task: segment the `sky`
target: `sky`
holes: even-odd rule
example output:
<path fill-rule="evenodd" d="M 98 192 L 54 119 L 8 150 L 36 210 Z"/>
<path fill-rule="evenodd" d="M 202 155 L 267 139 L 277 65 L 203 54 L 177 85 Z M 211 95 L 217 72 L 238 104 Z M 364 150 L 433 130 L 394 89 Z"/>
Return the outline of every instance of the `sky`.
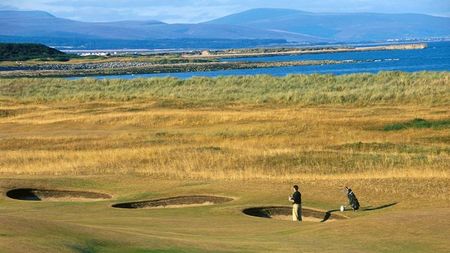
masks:
<path fill-rule="evenodd" d="M 254 8 L 285 8 L 316 12 L 368 12 L 391 13 L 418 13 L 450 17 L 450 0 L 265 0 L 147 0 L 0 0 L 0 9 L 31 10 L 40 10 L 49 12 L 56 16 L 66 18 L 83 21 L 106 21 L 129 20 L 157 20 L 169 23 L 196 23 L 210 20 L 230 14 Z"/>

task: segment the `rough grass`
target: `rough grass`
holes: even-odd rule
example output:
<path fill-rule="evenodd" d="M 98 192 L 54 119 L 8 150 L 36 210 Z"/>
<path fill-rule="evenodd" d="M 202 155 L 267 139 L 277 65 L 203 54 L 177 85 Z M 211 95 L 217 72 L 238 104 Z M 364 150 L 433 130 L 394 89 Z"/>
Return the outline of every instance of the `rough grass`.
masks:
<path fill-rule="evenodd" d="M 450 146 L 446 139 L 448 128 L 414 128 L 409 131 L 380 131 L 378 126 L 397 121 L 405 121 L 418 115 L 434 122 L 450 117 L 448 110 L 444 107 L 425 107 L 409 106 L 352 108 L 348 107 L 282 107 L 270 108 L 247 106 L 228 108 L 171 109 L 155 106 L 153 102 L 126 102 L 106 103 L 65 103 L 31 104 L 15 103 L 3 105 L 1 109 L 16 112 L 13 116 L 0 118 L 0 173 L 7 175 L 120 175 L 128 174 L 145 175 L 168 178 L 213 179 L 264 179 L 283 180 L 294 178 L 386 178 L 394 177 L 419 178 L 447 178 L 450 159 Z"/>
<path fill-rule="evenodd" d="M 450 84 L 448 72 L 437 73 L 429 72 L 413 73 L 386 72 L 378 74 L 357 74 L 340 76 L 326 75 L 293 75 L 282 78 L 267 76 L 230 77 L 206 78 L 198 77 L 186 80 L 171 78 L 142 79 L 126 80 L 105 80 L 85 79 L 73 81 L 62 79 L 0 79 L 0 99 L 33 102 L 64 101 L 119 101 L 152 100 L 162 106 L 191 107 L 218 106 L 244 104 L 273 105 L 341 105 L 366 106 L 387 104 L 444 105 L 450 105 Z"/>
<path fill-rule="evenodd" d="M 4 175 L 122 175 L 129 174 L 167 178 L 212 179 L 258 179 L 281 180 L 299 179 L 390 178 L 448 178 L 450 161 L 448 120 L 450 119 L 448 73 L 382 73 L 377 75 L 364 74 L 343 76 L 318 75 L 277 78 L 262 76 L 251 77 L 197 78 L 187 80 L 167 79 L 110 80 L 100 81 L 89 79 L 74 81 L 59 79 L 30 79 L 0 80 L 0 91 L 4 99 L 0 105 L 0 173 Z M 379 131 L 398 123 L 407 131 Z M 415 118 L 427 119 L 410 121 Z"/>

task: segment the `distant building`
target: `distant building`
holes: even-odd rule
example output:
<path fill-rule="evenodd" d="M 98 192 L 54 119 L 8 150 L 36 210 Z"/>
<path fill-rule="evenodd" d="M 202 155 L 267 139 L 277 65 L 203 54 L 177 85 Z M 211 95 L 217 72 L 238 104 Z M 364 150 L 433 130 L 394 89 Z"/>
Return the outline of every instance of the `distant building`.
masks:
<path fill-rule="evenodd" d="M 104 52 L 87 52 L 85 53 L 81 53 L 80 56 L 107 56 L 111 54 Z"/>

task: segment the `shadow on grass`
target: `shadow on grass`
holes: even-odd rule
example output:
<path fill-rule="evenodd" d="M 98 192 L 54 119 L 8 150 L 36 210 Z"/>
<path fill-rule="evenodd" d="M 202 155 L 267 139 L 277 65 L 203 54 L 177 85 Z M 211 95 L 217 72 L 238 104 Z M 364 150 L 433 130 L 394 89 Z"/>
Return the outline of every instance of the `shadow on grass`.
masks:
<path fill-rule="evenodd" d="M 375 207 L 370 206 L 362 208 L 362 211 L 370 211 L 382 209 L 386 208 L 391 207 L 398 204 L 398 202 L 394 202 L 392 203 L 383 205 Z"/>
<path fill-rule="evenodd" d="M 398 202 L 394 202 L 392 203 L 386 204 L 379 206 L 374 207 L 370 206 L 362 208 L 361 211 L 369 211 L 378 210 L 391 207 L 398 204 Z M 325 215 L 323 220 L 320 222 L 324 222 L 328 220 L 331 216 L 333 212 L 336 212 L 341 210 L 339 209 L 335 209 L 327 211 Z"/>
<path fill-rule="evenodd" d="M 330 210 L 326 212 L 324 218 L 321 222 L 326 222 L 331 216 L 333 212 L 339 211 L 339 209 L 332 209 L 334 210 Z"/>

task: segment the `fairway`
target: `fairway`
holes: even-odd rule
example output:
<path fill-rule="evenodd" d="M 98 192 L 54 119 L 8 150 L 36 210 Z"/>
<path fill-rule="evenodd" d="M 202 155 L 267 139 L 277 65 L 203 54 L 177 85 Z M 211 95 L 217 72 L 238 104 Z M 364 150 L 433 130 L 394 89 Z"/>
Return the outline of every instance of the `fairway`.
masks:
<path fill-rule="evenodd" d="M 393 73 L 365 74 L 343 76 L 317 75 L 277 78 L 265 76 L 247 77 L 175 79 L 98 80 L 86 79 L 71 81 L 60 79 L 1 79 L 0 87 L 0 252 L 334 252 L 449 252 L 450 178 L 450 85 L 448 73 Z M 302 224 L 288 220 L 247 215 L 244 211 L 252 208 L 289 207 L 288 196 L 294 183 L 300 186 L 306 218 Z M 358 212 L 337 210 L 348 203 L 343 186 L 351 186 L 362 205 Z M 271 209 L 274 216 L 285 216 L 285 209 Z M 319 219 L 328 212 L 332 219 Z"/>
<path fill-rule="evenodd" d="M 449 224 L 447 217 L 450 213 L 447 196 L 441 195 L 430 199 L 426 193 L 416 192 L 393 192 L 393 188 L 413 188 L 417 185 L 444 189 L 448 186 L 448 180 L 416 180 L 408 179 L 346 181 L 358 189 L 363 208 L 371 207 L 375 210 L 344 213 L 349 219 L 319 223 L 306 221 L 300 224 L 290 221 L 265 219 L 244 215 L 241 211 L 247 207 L 269 205 L 286 205 L 285 199 L 289 191 L 289 182 L 277 183 L 264 181 L 246 182 L 163 180 L 139 177 L 93 177 L 59 177 L 2 179 L 2 189 L 26 185 L 42 185 L 53 188 L 101 190 L 113 194 L 114 200 L 95 202 L 36 202 L 32 203 L 1 198 L 1 242 L 3 252 L 22 252 L 30 249 L 34 252 L 318 252 L 446 252 L 450 248 L 447 239 Z M 122 201 L 149 199 L 171 196 L 181 192 L 185 194 L 213 194 L 235 196 L 235 201 L 219 205 L 167 209 L 121 209 L 111 208 L 112 204 Z M 345 202 L 345 196 L 337 190 L 344 181 L 338 180 L 301 180 L 305 206 L 330 210 Z M 377 189 L 385 188 L 385 192 L 371 193 L 372 188 L 363 184 L 377 184 Z M 385 208 L 388 204 L 396 204 Z"/>

